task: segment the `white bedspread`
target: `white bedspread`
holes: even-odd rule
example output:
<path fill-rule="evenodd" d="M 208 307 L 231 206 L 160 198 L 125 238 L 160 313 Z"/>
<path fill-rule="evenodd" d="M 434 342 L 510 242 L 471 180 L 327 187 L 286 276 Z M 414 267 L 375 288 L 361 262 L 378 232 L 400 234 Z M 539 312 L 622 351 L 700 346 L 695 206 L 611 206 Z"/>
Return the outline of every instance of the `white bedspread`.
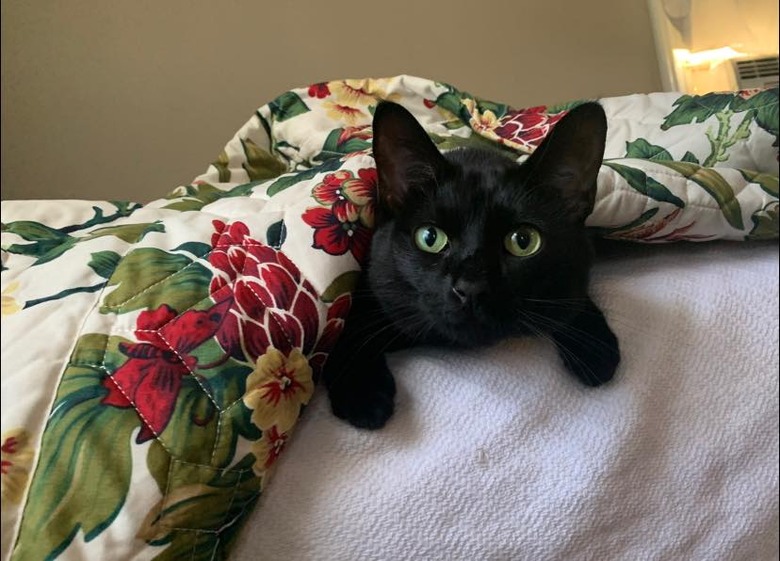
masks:
<path fill-rule="evenodd" d="M 385 429 L 377 432 L 358 431 L 331 416 L 326 395 L 319 390 L 282 457 L 277 474 L 241 535 L 233 560 L 467 560 L 626 559 L 761 560 L 778 558 L 778 245 L 774 242 L 749 244 L 718 243 L 663 246 L 605 245 L 594 271 L 593 292 L 621 340 L 623 359 L 617 379 L 606 388 L 586 389 L 565 374 L 551 346 L 539 340 L 508 341 L 497 347 L 472 353 L 420 348 L 393 356 L 390 362 L 399 386 L 397 413 Z"/>

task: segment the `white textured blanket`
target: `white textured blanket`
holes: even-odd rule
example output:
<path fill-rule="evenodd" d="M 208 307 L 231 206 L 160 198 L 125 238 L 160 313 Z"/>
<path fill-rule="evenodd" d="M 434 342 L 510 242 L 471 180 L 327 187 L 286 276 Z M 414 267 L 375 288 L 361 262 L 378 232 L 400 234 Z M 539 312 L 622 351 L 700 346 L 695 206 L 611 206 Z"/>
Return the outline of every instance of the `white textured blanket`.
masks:
<path fill-rule="evenodd" d="M 623 559 L 763 560 L 778 557 L 778 245 L 714 243 L 657 248 L 607 244 L 594 271 L 593 292 L 620 337 L 624 359 L 617 379 L 608 388 L 584 389 L 563 371 L 551 346 L 536 340 L 511 341 L 489 350 L 465 353 L 420 348 L 394 356 L 390 363 L 399 384 L 398 413 L 380 432 L 361 432 L 330 416 L 325 394 L 319 392 L 302 418 L 274 479 L 240 537 L 233 559 L 336 560 L 407 559 L 472 560 Z"/>

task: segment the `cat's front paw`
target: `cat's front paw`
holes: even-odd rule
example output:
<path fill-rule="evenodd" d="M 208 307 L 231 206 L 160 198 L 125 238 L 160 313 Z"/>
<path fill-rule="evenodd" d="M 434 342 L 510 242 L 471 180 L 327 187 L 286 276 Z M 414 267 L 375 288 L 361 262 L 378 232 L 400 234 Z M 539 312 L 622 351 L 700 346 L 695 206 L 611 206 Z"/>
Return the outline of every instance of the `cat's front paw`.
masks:
<path fill-rule="evenodd" d="M 559 353 L 567 369 L 583 383 L 588 386 L 595 387 L 602 385 L 612 380 L 620 360 L 619 349 L 615 340 L 615 344 L 600 349 L 577 347 L 576 344 L 563 351 L 559 348 Z"/>
<path fill-rule="evenodd" d="M 566 368 L 586 385 L 593 387 L 599 386 L 612 380 L 620 360 L 620 352 L 617 338 L 607 323 L 602 313 L 594 307 L 589 313 L 581 315 L 569 326 L 553 334 L 553 338 L 560 356 Z"/>
<path fill-rule="evenodd" d="M 375 430 L 383 427 L 393 414 L 396 389 L 394 380 L 386 365 L 385 360 L 381 359 L 362 368 L 357 368 L 353 371 L 345 374 L 341 379 L 335 379 L 329 389 L 329 394 L 332 410 L 335 416 L 345 420 L 357 428 Z"/>

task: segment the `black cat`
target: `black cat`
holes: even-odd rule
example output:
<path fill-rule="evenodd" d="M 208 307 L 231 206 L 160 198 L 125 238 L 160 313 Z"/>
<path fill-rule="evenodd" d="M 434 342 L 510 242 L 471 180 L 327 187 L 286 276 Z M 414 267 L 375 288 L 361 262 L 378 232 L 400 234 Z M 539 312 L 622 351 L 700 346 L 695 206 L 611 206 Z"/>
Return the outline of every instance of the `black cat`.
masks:
<path fill-rule="evenodd" d="M 597 174 L 602 160 L 607 127 L 604 111 L 596 102 L 579 105 L 562 118 L 535 152 L 522 165 L 497 152 L 469 149 L 440 153 L 414 117 L 398 104 L 383 102 L 377 106 L 373 122 L 373 149 L 378 172 L 377 226 L 372 241 L 369 264 L 354 295 L 353 305 L 340 340 L 326 364 L 324 378 L 334 414 L 360 428 L 381 428 L 394 412 L 395 383 L 385 361 L 385 353 L 418 344 L 444 345 L 460 348 L 488 345 L 511 336 L 536 335 L 552 339 L 567 369 L 590 387 L 610 381 L 620 360 L 618 342 L 602 314 L 586 294 L 592 251 L 584 223 L 593 208 Z"/>

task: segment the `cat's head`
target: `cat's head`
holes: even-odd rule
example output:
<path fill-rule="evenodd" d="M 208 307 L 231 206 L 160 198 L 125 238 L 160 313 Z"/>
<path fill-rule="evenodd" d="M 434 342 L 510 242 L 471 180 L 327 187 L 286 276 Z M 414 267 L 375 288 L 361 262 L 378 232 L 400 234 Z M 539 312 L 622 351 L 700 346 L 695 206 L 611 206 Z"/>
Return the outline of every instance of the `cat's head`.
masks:
<path fill-rule="evenodd" d="M 596 102 L 579 105 L 562 118 L 534 153 L 521 165 L 499 152 L 468 149 L 440 153 L 416 119 L 400 105 L 384 102 L 375 109 L 373 149 L 378 172 L 377 228 L 372 243 L 368 282 L 384 310 L 401 330 L 423 342 L 475 345 L 491 343 L 508 336 L 553 328 L 567 317 L 586 294 L 591 251 L 584 223 L 593 208 L 597 176 L 603 155 L 607 124 L 603 109 Z"/>

